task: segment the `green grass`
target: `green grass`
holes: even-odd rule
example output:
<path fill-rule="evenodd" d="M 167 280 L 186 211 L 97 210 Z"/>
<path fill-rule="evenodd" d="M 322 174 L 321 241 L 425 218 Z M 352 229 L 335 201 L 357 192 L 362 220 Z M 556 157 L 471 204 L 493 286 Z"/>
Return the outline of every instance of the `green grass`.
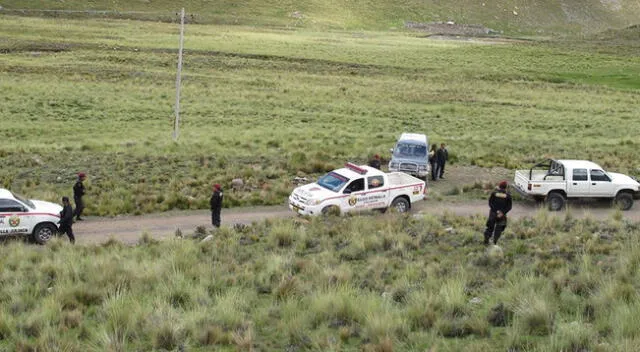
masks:
<path fill-rule="evenodd" d="M 277 350 L 396 351 L 423 350 L 453 351 L 458 350 L 486 351 L 503 350 L 557 351 L 562 350 L 633 351 L 640 341 L 638 313 L 640 302 L 636 284 L 639 278 L 640 230 L 636 224 L 613 219 L 602 222 L 569 219 L 553 221 L 545 211 L 531 218 L 512 222 L 502 238 L 500 255 L 484 249 L 481 233 L 484 219 L 479 217 L 414 218 L 395 215 L 314 219 L 306 224 L 293 220 L 265 221 L 236 231 L 227 227 L 215 233 L 215 240 L 206 242 L 185 238 L 160 242 L 141 240 L 138 246 L 126 246 L 113 241 L 101 246 L 72 246 L 64 239 L 55 239 L 45 247 L 37 247 L 12 240 L 0 247 L 0 349 L 21 351 L 58 349 L 67 351 L 176 350 L 182 348 L 189 351 Z M 344 255 L 352 252 L 352 246 L 362 247 L 360 256 Z M 291 236 L 284 246 L 281 240 L 284 228 Z M 461 242 L 460 234 L 470 234 L 472 240 Z M 443 227 L 454 227 L 455 233 L 442 232 Z M 615 231 L 613 238 L 598 235 Z M 525 235 L 532 228 L 535 236 Z"/>
<path fill-rule="evenodd" d="M 89 176 L 88 214 L 144 213 L 174 209 L 206 208 L 211 184 L 218 182 L 228 191 L 232 178 L 244 178 L 246 189 L 226 193 L 226 206 L 281 204 L 292 189 L 291 179 L 298 173 L 316 175 L 349 160 L 363 162 L 376 153 L 383 155 L 403 131 L 422 131 L 434 141 L 448 143 L 453 164 L 518 168 L 543 157 L 592 159 L 607 168 L 637 174 L 640 164 L 636 156 L 639 143 L 629 131 L 639 130 L 637 96 L 640 73 L 637 47 L 619 48 L 591 42 L 533 42 L 492 45 L 454 41 L 429 40 L 402 33 L 314 31 L 294 31 L 233 26 L 188 25 L 183 74 L 181 135 L 177 144 L 171 141 L 175 80 L 177 27 L 173 24 L 116 20 L 82 20 L 3 17 L 0 26 L 0 79 L 1 158 L 0 184 L 35 198 L 58 200 L 61 194 L 69 194 L 76 171 L 86 171 Z"/>

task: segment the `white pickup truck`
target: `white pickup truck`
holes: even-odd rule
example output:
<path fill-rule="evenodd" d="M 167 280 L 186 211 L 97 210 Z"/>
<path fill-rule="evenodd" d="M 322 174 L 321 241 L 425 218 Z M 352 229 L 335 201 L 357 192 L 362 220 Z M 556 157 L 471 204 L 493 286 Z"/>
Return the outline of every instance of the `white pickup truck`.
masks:
<path fill-rule="evenodd" d="M 297 187 L 289 197 L 289 208 L 300 215 L 309 215 L 313 216 L 330 213 L 344 213 L 376 209 L 383 211 L 391 207 L 402 213 L 408 211 L 413 203 L 424 199 L 427 184 L 422 180 L 401 172 L 384 173 L 377 169 L 364 165 L 360 166 L 346 162 L 345 167 L 330 172 L 319 178 L 317 182 Z"/>
<path fill-rule="evenodd" d="M 53 203 L 42 201 L 26 199 L 5 189 L 0 188 L 0 236 L 29 235 L 39 244 L 44 244 L 54 236 L 58 230 L 57 224 L 60 219 L 61 206 Z"/>
<path fill-rule="evenodd" d="M 517 170 L 515 174 L 515 189 L 523 195 L 531 197 L 539 201 L 546 201 L 550 210 L 555 211 L 563 208 L 567 198 L 606 198 L 613 199 L 616 206 L 623 210 L 629 210 L 633 205 L 634 199 L 640 198 L 640 185 L 635 179 L 623 174 L 604 171 L 600 166 L 590 161 L 582 160 L 554 160 L 550 159 L 534 165 L 530 170 Z"/>

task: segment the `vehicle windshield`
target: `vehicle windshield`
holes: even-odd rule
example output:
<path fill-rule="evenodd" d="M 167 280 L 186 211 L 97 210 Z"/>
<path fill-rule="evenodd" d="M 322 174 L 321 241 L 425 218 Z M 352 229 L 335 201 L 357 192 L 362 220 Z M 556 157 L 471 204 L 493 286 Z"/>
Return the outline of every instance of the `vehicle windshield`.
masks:
<path fill-rule="evenodd" d="M 427 151 L 427 146 L 425 145 L 406 143 L 398 143 L 396 147 L 393 152 L 394 157 L 401 158 L 422 158 L 426 157 Z"/>
<path fill-rule="evenodd" d="M 338 192 L 349 180 L 349 179 L 341 175 L 334 172 L 330 172 L 323 176 L 318 179 L 317 184 L 334 192 Z"/>
<path fill-rule="evenodd" d="M 35 205 L 29 200 L 25 198 L 24 197 L 12 192 L 13 197 L 18 200 L 25 204 L 32 209 L 35 209 Z"/>

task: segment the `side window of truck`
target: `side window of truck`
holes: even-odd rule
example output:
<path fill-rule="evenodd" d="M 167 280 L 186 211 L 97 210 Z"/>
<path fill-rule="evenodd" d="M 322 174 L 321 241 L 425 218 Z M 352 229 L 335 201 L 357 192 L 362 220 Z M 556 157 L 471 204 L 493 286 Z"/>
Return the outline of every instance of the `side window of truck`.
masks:
<path fill-rule="evenodd" d="M 588 176 L 587 169 L 574 169 L 573 172 L 573 181 L 588 181 Z"/>
<path fill-rule="evenodd" d="M 598 169 L 594 169 L 592 170 L 591 171 L 591 180 L 594 181 L 602 181 L 609 182 L 611 181 L 604 171 Z"/>
<path fill-rule="evenodd" d="M 364 191 L 365 186 L 364 179 L 365 178 L 361 178 L 353 181 L 346 187 L 343 193 L 347 194 L 360 191 Z"/>
<path fill-rule="evenodd" d="M 368 188 L 369 190 L 379 188 L 383 186 L 384 184 L 384 180 L 383 176 L 371 176 L 370 178 L 369 176 L 367 180 L 368 184 Z"/>

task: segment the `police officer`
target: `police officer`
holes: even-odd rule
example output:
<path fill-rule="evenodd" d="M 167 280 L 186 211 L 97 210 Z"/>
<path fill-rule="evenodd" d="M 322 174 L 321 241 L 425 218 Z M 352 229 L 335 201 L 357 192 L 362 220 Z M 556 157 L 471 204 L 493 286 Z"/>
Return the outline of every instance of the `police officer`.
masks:
<path fill-rule="evenodd" d="M 71 243 L 74 244 L 75 240 L 74 234 L 72 229 L 73 219 L 73 211 L 68 197 L 62 197 L 63 209 L 60 213 L 59 230 L 59 234 L 66 234 L 69 238 Z"/>
<path fill-rule="evenodd" d="M 512 199 L 510 194 L 507 190 L 508 181 L 501 181 L 496 189 L 491 194 L 489 200 L 490 212 L 486 224 L 486 228 L 484 234 L 484 244 L 488 245 L 492 236 L 493 238 L 493 243 L 496 245 L 507 224 L 507 214 L 512 208 Z"/>
<path fill-rule="evenodd" d="M 210 200 L 210 205 L 212 217 L 212 225 L 217 228 L 219 228 L 221 223 L 221 212 L 223 197 L 223 193 L 220 184 L 214 184 L 213 188 L 213 192 L 212 196 Z"/>
<path fill-rule="evenodd" d="M 80 221 L 83 220 L 81 217 L 84 207 L 84 203 L 82 198 L 85 193 L 85 188 L 83 182 L 86 178 L 86 174 L 82 172 L 78 173 L 78 179 L 73 188 L 75 207 L 76 205 L 75 212 L 76 220 Z"/>
<path fill-rule="evenodd" d="M 374 168 L 379 169 L 381 168 L 381 163 L 380 156 L 377 154 L 375 154 L 373 158 L 369 162 L 369 166 Z"/>
<path fill-rule="evenodd" d="M 441 143 L 441 144 L 440 148 L 436 151 L 436 163 L 437 169 L 435 174 L 436 178 L 444 179 L 444 175 L 445 165 L 448 160 L 448 151 L 445 146 L 445 143 Z"/>

